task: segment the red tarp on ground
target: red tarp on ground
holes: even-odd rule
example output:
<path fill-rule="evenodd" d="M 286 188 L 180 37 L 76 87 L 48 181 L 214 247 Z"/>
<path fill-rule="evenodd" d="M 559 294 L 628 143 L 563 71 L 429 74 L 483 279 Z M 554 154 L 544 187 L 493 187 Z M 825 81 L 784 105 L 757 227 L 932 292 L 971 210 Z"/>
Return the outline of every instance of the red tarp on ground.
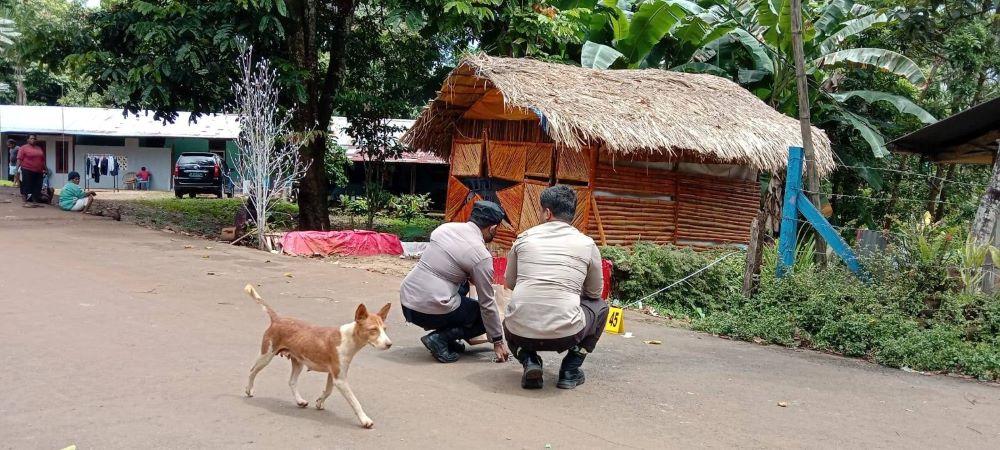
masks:
<path fill-rule="evenodd" d="M 354 256 L 368 256 L 384 254 L 393 255 L 403 255 L 403 250 L 399 238 L 395 235 L 391 234 L 360 230 L 361 231 L 332 231 L 328 232 L 316 231 L 306 231 L 288 232 L 281 238 L 282 251 L 288 254 L 302 256 L 326 256 L 331 255 Z"/>
<path fill-rule="evenodd" d="M 602 263 L 603 280 L 604 284 L 601 296 L 603 300 L 607 300 L 609 296 L 611 287 L 613 263 L 609 260 L 603 258 Z M 504 276 L 506 269 L 507 261 L 506 257 L 493 257 L 494 277 L 494 284 L 502 285 L 505 283 Z"/>

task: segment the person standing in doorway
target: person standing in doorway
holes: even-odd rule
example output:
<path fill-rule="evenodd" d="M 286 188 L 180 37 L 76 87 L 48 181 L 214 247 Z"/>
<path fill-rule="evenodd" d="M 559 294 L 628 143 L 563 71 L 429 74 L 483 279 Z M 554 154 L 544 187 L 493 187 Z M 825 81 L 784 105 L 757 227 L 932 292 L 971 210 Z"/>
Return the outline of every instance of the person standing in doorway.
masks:
<path fill-rule="evenodd" d="M 17 157 L 18 167 L 20 168 L 21 180 L 21 192 L 25 202 L 25 207 L 33 204 L 36 206 L 41 204 L 41 192 L 43 176 L 46 171 L 45 155 L 43 149 L 36 144 L 37 139 L 35 134 L 29 135 L 27 143 L 19 147 Z"/>
<path fill-rule="evenodd" d="M 18 148 L 14 139 L 7 139 L 8 163 L 8 181 L 14 182 L 17 171 L 17 158 Z"/>
<path fill-rule="evenodd" d="M 136 173 L 137 187 L 138 190 L 149 190 L 150 173 L 148 172 L 146 167 L 142 166 L 140 171 Z"/>

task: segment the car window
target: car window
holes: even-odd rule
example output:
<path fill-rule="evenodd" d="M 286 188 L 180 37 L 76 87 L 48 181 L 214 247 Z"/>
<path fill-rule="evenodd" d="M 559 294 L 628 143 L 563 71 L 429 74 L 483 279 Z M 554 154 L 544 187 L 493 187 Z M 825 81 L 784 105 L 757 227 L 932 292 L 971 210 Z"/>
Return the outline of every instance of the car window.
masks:
<path fill-rule="evenodd" d="M 177 164 L 187 164 L 210 165 L 215 165 L 215 158 L 208 156 L 182 156 L 178 158 Z"/>

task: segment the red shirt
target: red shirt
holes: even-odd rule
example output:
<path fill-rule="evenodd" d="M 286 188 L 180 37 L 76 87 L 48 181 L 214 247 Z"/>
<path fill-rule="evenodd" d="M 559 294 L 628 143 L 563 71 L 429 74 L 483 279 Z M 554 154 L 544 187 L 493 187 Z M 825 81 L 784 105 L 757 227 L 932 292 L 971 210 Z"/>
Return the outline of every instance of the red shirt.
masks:
<path fill-rule="evenodd" d="M 136 173 L 136 178 L 139 180 L 144 181 L 148 181 L 149 179 L 149 175 L 150 175 L 148 171 L 144 171 L 140 170 L 140 171 Z"/>
<path fill-rule="evenodd" d="M 44 172 L 45 164 L 45 155 L 43 150 L 39 146 L 28 144 L 20 146 L 17 157 L 18 164 L 22 167 L 22 169 L 40 173 Z"/>

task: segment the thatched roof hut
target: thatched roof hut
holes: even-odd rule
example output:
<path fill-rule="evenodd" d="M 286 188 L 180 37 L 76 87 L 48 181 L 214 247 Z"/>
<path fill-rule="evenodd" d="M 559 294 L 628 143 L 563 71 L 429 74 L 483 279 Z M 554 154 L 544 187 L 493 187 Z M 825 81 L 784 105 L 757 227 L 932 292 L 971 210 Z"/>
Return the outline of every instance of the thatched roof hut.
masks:
<path fill-rule="evenodd" d="M 521 231 L 537 224 L 537 197 L 544 186 L 559 183 L 573 185 L 580 198 L 576 226 L 606 243 L 626 244 L 640 240 L 696 245 L 746 242 L 749 223 L 759 207 L 758 172 L 780 172 L 785 168 L 789 147 L 802 144 L 798 121 L 779 113 L 736 84 L 717 76 L 654 70 L 596 70 L 525 59 L 498 58 L 480 55 L 467 57 L 448 77 L 439 93 L 403 137 L 403 142 L 419 150 L 432 151 L 452 161 L 446 217 L 450 220 L 466 220 L 473 199 L 486 198 L 501 202 L 511 222 L 500 240 L 504 245 Z M 813 142 L 821 174 L 830 172 L 834 166 L 829 138 L 821 131 L 813 127 Z"/>
<path fill-rule="evenodd" d="M 577 150 L 590 143 L 600 142 L 605 149 L 620 155 L 647 154 L 668 154 L 689 151 L 720 161 L 740 163 L 762 171 L 777 172 L 785 168 L 789 146 L 801 146 L 802 140 L 798 121 L 775 111 L 751 93 L 730 80 L 708 74 L 693 74 L 660 70 L 598 70 L 526 59 L 501 58 L 476 55 L 467 57 L 449 76 L 439 94 L 404 137 L 405 144 L 447 156 L 450 150 L 452 134 L 459 119 L 537 120 L 541 115 L 546 134 L 556 143 Z M 830 142 L 823 131 L 813 127 L 813 142 L 821 172 L 826 174 L 834 168 Z"/>

